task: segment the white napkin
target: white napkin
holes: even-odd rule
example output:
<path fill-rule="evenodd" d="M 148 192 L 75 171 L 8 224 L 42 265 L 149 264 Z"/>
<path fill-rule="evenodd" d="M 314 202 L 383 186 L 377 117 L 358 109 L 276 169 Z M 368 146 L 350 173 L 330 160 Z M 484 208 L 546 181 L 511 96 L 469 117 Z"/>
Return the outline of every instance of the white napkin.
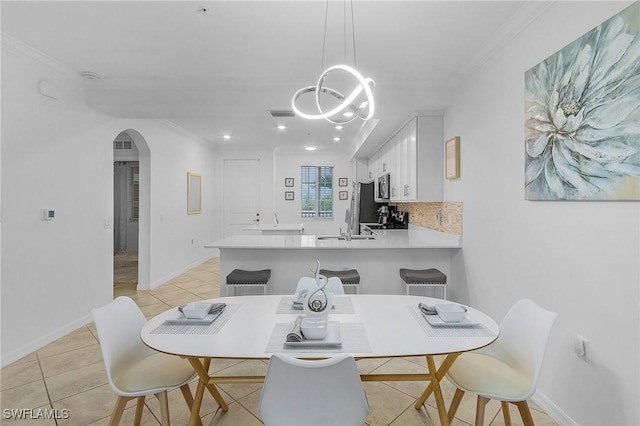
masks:
<path fill-rule="evenodd" d="M 302 332 L 301 329 L 301 325 L 303 317 L 304 316 L 300 315 L 296 319 L 293 327 L 291 331 L 287 334 L 286 339 L 287 342 L 300 342 L 304 341 L 304 337 Z"/>

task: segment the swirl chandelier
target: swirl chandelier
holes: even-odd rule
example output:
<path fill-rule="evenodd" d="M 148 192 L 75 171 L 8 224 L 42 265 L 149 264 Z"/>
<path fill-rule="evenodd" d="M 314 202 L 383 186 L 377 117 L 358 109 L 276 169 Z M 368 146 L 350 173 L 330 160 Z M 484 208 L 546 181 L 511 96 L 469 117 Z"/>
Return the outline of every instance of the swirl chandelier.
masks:
<path fill-rule="evenodd" d="M 353 44 L 353 57 L 354 67 L 346 65 L 334 65 L 323 71 L 318 80 L 316 85 L 301 88 L 293 95 L 291 103 L 293 111 L 300 117 L 311 120 L 324 119 L 334 124 L 340 125 L 348 123 L 358 118 L 366 121 L 374 116 L 375 104 L 373 94 L 375 83 L 373 79 L 364 76 L 355 69 L 356 61 L 355 31 L 353 21 L 353 4 L 351 0 L 351 24 Z M 325 85 L 325 81 L 329 75 L 339 75 L 347 75 L 356 84 L 348 95 Z M 315 94 L 315 105 L 318 111 L 310 112 L 303 112 L 297 105 L 298 98 L 311 93 Z M 331 96 L 333 103 L 337 100 L 338 104 L 325 111 L 321 104 L 321 96 Z M 325 16 L 322 61 L 324 69 L 324 53 L 326 45 L 327 21 L 329 0 L 327 0 Z M 345 41 L 345 60 L 346 58 L 346 39 Z M 346 11 L 344 17 L 346 29 Z"/>

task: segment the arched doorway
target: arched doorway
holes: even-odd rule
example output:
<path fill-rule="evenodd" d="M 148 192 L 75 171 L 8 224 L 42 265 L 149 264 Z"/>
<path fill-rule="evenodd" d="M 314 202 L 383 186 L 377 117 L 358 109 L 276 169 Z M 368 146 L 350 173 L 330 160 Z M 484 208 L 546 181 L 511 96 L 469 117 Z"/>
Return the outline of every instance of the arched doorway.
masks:
<path fill-rule="evenodd" d="M 114 286 L 125 286 L 140 290 L 150 289 L 150 231 L 150 152 L 147 142 L 140 133 L 132 129 L 126 129 L 118 134 L 113 142 L 113 152 L 114 174 L 113 186 L 114 202 L 114 218 L 113 222 L 114 234 Z"/>

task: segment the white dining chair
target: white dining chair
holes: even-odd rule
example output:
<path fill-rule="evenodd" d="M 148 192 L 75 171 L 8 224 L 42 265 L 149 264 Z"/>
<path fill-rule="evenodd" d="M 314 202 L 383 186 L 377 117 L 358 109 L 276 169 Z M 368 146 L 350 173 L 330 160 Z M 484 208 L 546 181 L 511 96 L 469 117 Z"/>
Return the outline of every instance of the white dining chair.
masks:
<path fill-rule="evenodd" d="M 344 295 L 345 293 L 343 285 L 341 280 L 337 277 L 330 277 L 325 288 L 326 291 L 332 293 L 336 295 Z M 297 296 L 301 291 L 308 290 L 312 290 L 318 288 L 315 278 L 309 277 L 301 277 L 298 282 L 295 293 Z"/>
<path fill-rule="evenodd" d="M 545 310 L 529 299 L 522 299 L 515 303 L 501 322 L 499 337 L 491 344 L 478 350 L 461 354 L 452 365 L 446 376 L 457 388 L 448 411 L 449 421 L 453 419 L 465 392 L 478 394 L 475 425 L 482 425 L 484 421 L 485 406 L 491 399 L 500 400 L 506 426 L 511 425 L 509 403 L 516 405 L 525 425 L 534 425 L 527 402 L 535 392 L 551 332 L 558 313 Z"/>
<path fill-rule="evenodd" d="M 277 353 L 271 356 L 259 404 L 259 412 L 263 422 L 267 426 L 362 426 L 369 413 L 369 407 L 354 357 L 348 354 L 340 354 L 324 360 L 304 360 Z"/>
<path fill-rule="evenodd" d="M 110 387 L 118 396 L 109 424 L 117 425 L 129 400 L 137 398 L 135 424 L 140 425 L 146 395 L 156 395 L 160 403 L 161 421 L 162 425 L 170 425 L 167 392 L 179 387 L 190 411 L 193 403 L 193 398 L 188 384 L 195 376 L 195 372 L 188 361 L 179 357 L 158 352 L 146 346 L 140 338 L 140 333 L 147 320 L 133 300 L 121 295 L 105 306 L 91 310 L 91 314 L 95 322 L 106 372 Z"/>

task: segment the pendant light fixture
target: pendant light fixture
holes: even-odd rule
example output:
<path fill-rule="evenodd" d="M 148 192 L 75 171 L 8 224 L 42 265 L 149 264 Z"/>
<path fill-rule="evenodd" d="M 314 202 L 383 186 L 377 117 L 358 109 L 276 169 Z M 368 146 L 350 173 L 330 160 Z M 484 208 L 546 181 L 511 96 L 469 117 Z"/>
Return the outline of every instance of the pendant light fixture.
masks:
<path fill-rule="evenodd" d="M 356 70 L 356 52 L 355 33 L 353 13 L 353 0 L 349 0 L 351 11 L 351 28 L 353 44 L 353 67 L 346 65 L 346 30 L 347 26 L 346 1 L 344 0 L 345 54 L 345 64 L 331 66 L 321 73 L 316 85 L 303 87 L 294 94 L 292 100 L 292 109 L 300 117 L 312 120 L 323 119 L 338 125 L 346 124 L 358 118 L 366 121 L 372 117 L 375 111 L 375 106 L 373 94 L 375 83 L 373 79 L 364 77 L 361 73 Z M 325 85 L 325 81 L 329 75 L 342 78 L 346 77 L 356 84 L 350 94 L 346 95 Z M 296 104 L 300 97 L 313 92 L 315 96 L 315 103 L 317 110 L 312 113 L 300 110 Z M 338 101 L 338 105 L 332 107 L 324 112 L 320 100 L 321 96 L 331 96 Z M 324 54 L 326 45 L 327 23 L 329 0 L 327 0 L 326 6 L 322 57 L 322 68 L 324 68 Z"/>

